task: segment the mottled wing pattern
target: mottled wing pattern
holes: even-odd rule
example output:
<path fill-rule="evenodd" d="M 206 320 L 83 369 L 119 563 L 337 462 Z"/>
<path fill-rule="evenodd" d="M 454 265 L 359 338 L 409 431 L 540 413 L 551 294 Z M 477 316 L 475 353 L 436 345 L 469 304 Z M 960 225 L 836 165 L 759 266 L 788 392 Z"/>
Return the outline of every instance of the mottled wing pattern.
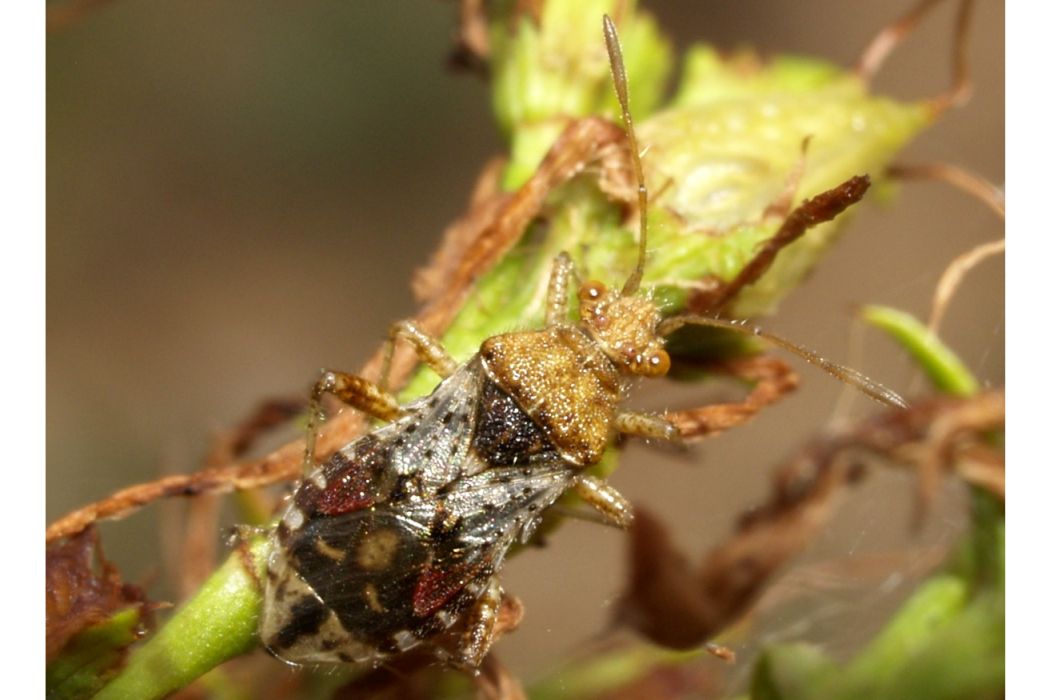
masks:
<path fill-rule="evenodd" d="M 486 376 L 476 358 L 440 385 L 434 393 L 407 406 L 405 416 L 345 446 L 301 486 L 276 532 L 279 545 L 270 559 L 261 633 L 269 649 L 282 658 L 298 663 L 376 659 L 408 649 L 447 630 L 478 600 L 515 540 L 529 538 L 541 514 L 570 486 L 575 473 L 534 422 Z"/>
<path fill-rule="evenodd" d="M 391 509 L 395 503 L 424 499 L 463 471 L 464 462 L 477 460 L 468 452 L 476 413 L 478 376 L 475 366 L 463 366 L 430 394 L 405 406 L 405 416 L 354 441 L 337 451 L 300 486 L 277 529 L 275 546 L 269 562 L 260 630 L 265 645 L 280 658 L 296 663 L 367 661 L 413 645 L 407 631 L 395 640 L 411 617 L 413 581 L 430 558 L 431 523 L 404 518 Z"/>
<path fill-rule="evenodd" d="M 406 406 L 406 416 L 376 432 L 392 442 L 394 449 L 391 454 L 390 467 L 399 475 L 416 475 L 423 497 L 430 497 L 441 487 L 462 475 L 478 471 L 486 466 L 474 459 L 469 450 L 474 427 L 480 385 L 484 380 L 477 360 L 472 360 L 447 379 L 430 395 L 419 399 Z"/>

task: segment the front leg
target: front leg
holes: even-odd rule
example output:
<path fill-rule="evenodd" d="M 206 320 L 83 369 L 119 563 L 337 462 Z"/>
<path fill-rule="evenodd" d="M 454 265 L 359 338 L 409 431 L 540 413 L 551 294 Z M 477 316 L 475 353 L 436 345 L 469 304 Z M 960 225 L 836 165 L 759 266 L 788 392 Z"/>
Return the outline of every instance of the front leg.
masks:
<path fill-rule="evenodd" d="M 554 260 L 548 285 L 545 319 L 545 326 L 567 326 L 568 290 L 569 279 L 574 271 L 573 264 L 567 253 L 562 252 Z"/>
<path fill-rule="evenodd" d="M 443 379 L 447 378 L 457 370 L 457 363 L 449 354 L 439 339 L 433 336 L 414 320 L 402 320 L 392 325 L 388 333 L 379 384 L 380 389 L 386 390 L 396 342 L 399 337 L 409 342 L 420 359 Z"/>
<path fill-rule="evenodd" d="M 673 442 L 681 442 L 682 434 L 676 425 L 665 418 L 655 415 L 630 411 L 620 411 L 613 418 L 613 429 L 622 434 L 636 435 L 641 437 L 662 439 Z"/>
<path fill-rule="evenodd" d="M 748 422 L 757 414 L 795 389 L 799 381 L 798 376 L 788 364 L 773 355 L 766 354 L 707 363 L 703 365 L 704 369 L 752 384 L 751 391 L 742 402 L 704 406 L 672 413 L 667 416 L 678 429 L 683 439 L 691 441 L 715 435 L 725 430 Z"/>
<path fill-rule="evenodd" d="M 403 320 L 390 327 L 379 384 L 375 383 L 355 375 L 332 371 L 323 371 L 312 392 L 311 411 L 307 432 L 304 465 L 304 475 L 308 476 L 316 466 L 314 462 L 317 431 L 321 415 L 321 396 L 325 393 L 333 394 L 343 402 L 369 415 L 384 421 L 392 421 L 402 415 L 402 409 L 395 396 L 387 391 L 388 378 L 395 344 L 398 338 L 404 338 L 411 344 L 420 359 L 443 378 L 450 376 L 457 368 L 457 364 L 438 339 L 430 334 L 413 320 Z"/>

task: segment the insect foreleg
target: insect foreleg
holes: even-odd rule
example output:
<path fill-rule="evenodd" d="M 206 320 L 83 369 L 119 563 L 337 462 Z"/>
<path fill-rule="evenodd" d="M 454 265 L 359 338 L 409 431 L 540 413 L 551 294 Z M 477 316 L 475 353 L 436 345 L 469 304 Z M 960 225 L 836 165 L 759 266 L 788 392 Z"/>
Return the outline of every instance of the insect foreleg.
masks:
<path fill-rule="evenodd" d="M 753 385 L 747 397 L 742 402 L 703 406 L 679 411 L 668 416 L 678 428 L 683 439 L 694 440 L 712 436 L 735 426 L 745 424 L 758 413 L 787 395 L 797 387 L 799 378 L 790 365 L 775 356 L 769 354 L 705 363 L 701 366 L 707 371 L 749 383 Z"/>
<path fill-rule="evenodd" d="M 545 322 L 547 326 L 562 326 L 567 325 L 568 288 L 569 279 L 572 275 L 574 270 L 573 264 L 567 253 L 562 252 L 554 260 L 548 287 Z"/>
<path fill-rule="evenodd" d="M 587 475 L 580 475 L 573 484 L 573 488 L 580 498 L 603 515 L 614 525 L 625 530 L 633 521 L 633 509 L 629 502 L 617 491 L 604 481 L 595 477 Z"/>
<path fill-rule="evenodd" d="M 449 354 L 439 340 L 428 332 L 413 320 L 402 320 L 392 325 L 388 333 L 379 385 L 379 389 L 386 390 L 388 386 L 389 375 L 397 339 L 402 338 L 409 342 L 422 362 L 432 369 L 444 380 L 453 374 L 459 365 Z"/>

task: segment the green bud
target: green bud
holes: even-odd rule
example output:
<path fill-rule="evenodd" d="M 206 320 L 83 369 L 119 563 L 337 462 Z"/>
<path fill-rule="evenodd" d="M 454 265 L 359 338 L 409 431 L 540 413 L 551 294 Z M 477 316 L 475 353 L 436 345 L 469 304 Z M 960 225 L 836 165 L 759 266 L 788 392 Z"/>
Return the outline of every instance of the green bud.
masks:
<path fill-rule="evenodd" d="M 511 160 L 504 175 L 504 188 L 515 190 L 530 176 L 570 119 L 599 114 L 615 120 L 619 112 L 610 81 L 610 70 L 602 30 L 602 16 L 607 13 L 617 19 L 628 75 L 632 82 L 632 112 L 640 120 L 660 102 L 672 63 L 670 43 L 661 36 L 651 15 L 635 12 L 635 2 L 612 0 L 548 0 L 543 5 L 542 23 L 538 26 L 529 14 L 515 15 L 515 2 L 502 2 L 494 8 L 491 29 L 494 110 L 499 127 L 510 143 Z"/>
<path fill-rule="evenodd" d="M 836 187 L 854 175 L 871 174 L 877 182 L 887 164 L 934 116 L 931 106 L 871 96 L 857 77 L 820 61 L 796 58 L 776 58 L 764 64 L 752 52 L 742 51 L 723 59 L 711 47 L 701 46 L 690 50 L 682 86 L 671 107 L 658 113 L 638 127 L 651 192 L 655 193 L 648 281 L 688 290 L 690 284 L 728 282 L 750 261 L 758 246 L 776 233 L 788 212 L 770 209 L 787 190 L 791 173 L 804 157 L 803 170 L 790 206 Z M 780 252 L 772 267 L 755 285 L 745 288 L 731 307 L 734 315 L 749 316 L 771 312 L 781 297 L 803 279 L 848 219 L 848 214 L 817 226 Z M 808 138 L 808 149 L 803 156 L 803 142 Z"/>

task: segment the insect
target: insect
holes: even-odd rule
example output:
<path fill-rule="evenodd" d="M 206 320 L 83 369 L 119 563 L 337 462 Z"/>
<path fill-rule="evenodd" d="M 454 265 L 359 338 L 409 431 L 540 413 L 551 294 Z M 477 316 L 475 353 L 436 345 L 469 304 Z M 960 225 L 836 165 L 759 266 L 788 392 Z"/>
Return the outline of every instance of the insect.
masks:
<path fill-rule="evenodd" d="M 578 286 L 579 322 L 571 323 L 567 314 L 574 266 L 565 252 L 555 259 L 548 287 L 545 328 L 490 337 L 470 360 L 459 366 L 436 339 L 411 320 L 395 324 L 387 348 L 388 367 L 394 339 L 403 337 L 444 381 L 429 395 L 403 406 L 379 384 L 348 374 L 325 371 L 313 389 L 313 415 L 306 454 L 304 478 L 275 531 L 267 569 L 260 632 L 263 643 L 276 656 L 293 664 L 373 662 L 425 645 L 453 667 L 475 673 L 492 644 L 493 626 L 503 593 L 498 574 L 511 544 L 528 541 L 545 511 L 571 489 L 612 524 L 626 528 L 633 518 L 629 502 L 609 485 L 585 471 L 600 460 L 613 435 L 626 434 L 673 441 L 680 438 L 679 429 L 664 417 L 620 409 L 625 389 L 633 377 L 661 377 L 671 368 L 663 337 L 686 324 L 709 325 L 760 335 L 756 328 L 698 316 L 663 317 L 657 305 L 639 292 L 645 264 L 647 193 L 628 103 L 626 77 L 615 26 L 605 17 L 605 37 L 638 183 L 640 236 L 638 264 L 619 291 L 592 279 Z M 389 423 L 349 443 L 318 467 L 313 457 L 316 423 L 324 393 Z M 903 403 L 895 394 L 868 379 L 773 336 L 762 334 L 886 403 Z"/>

